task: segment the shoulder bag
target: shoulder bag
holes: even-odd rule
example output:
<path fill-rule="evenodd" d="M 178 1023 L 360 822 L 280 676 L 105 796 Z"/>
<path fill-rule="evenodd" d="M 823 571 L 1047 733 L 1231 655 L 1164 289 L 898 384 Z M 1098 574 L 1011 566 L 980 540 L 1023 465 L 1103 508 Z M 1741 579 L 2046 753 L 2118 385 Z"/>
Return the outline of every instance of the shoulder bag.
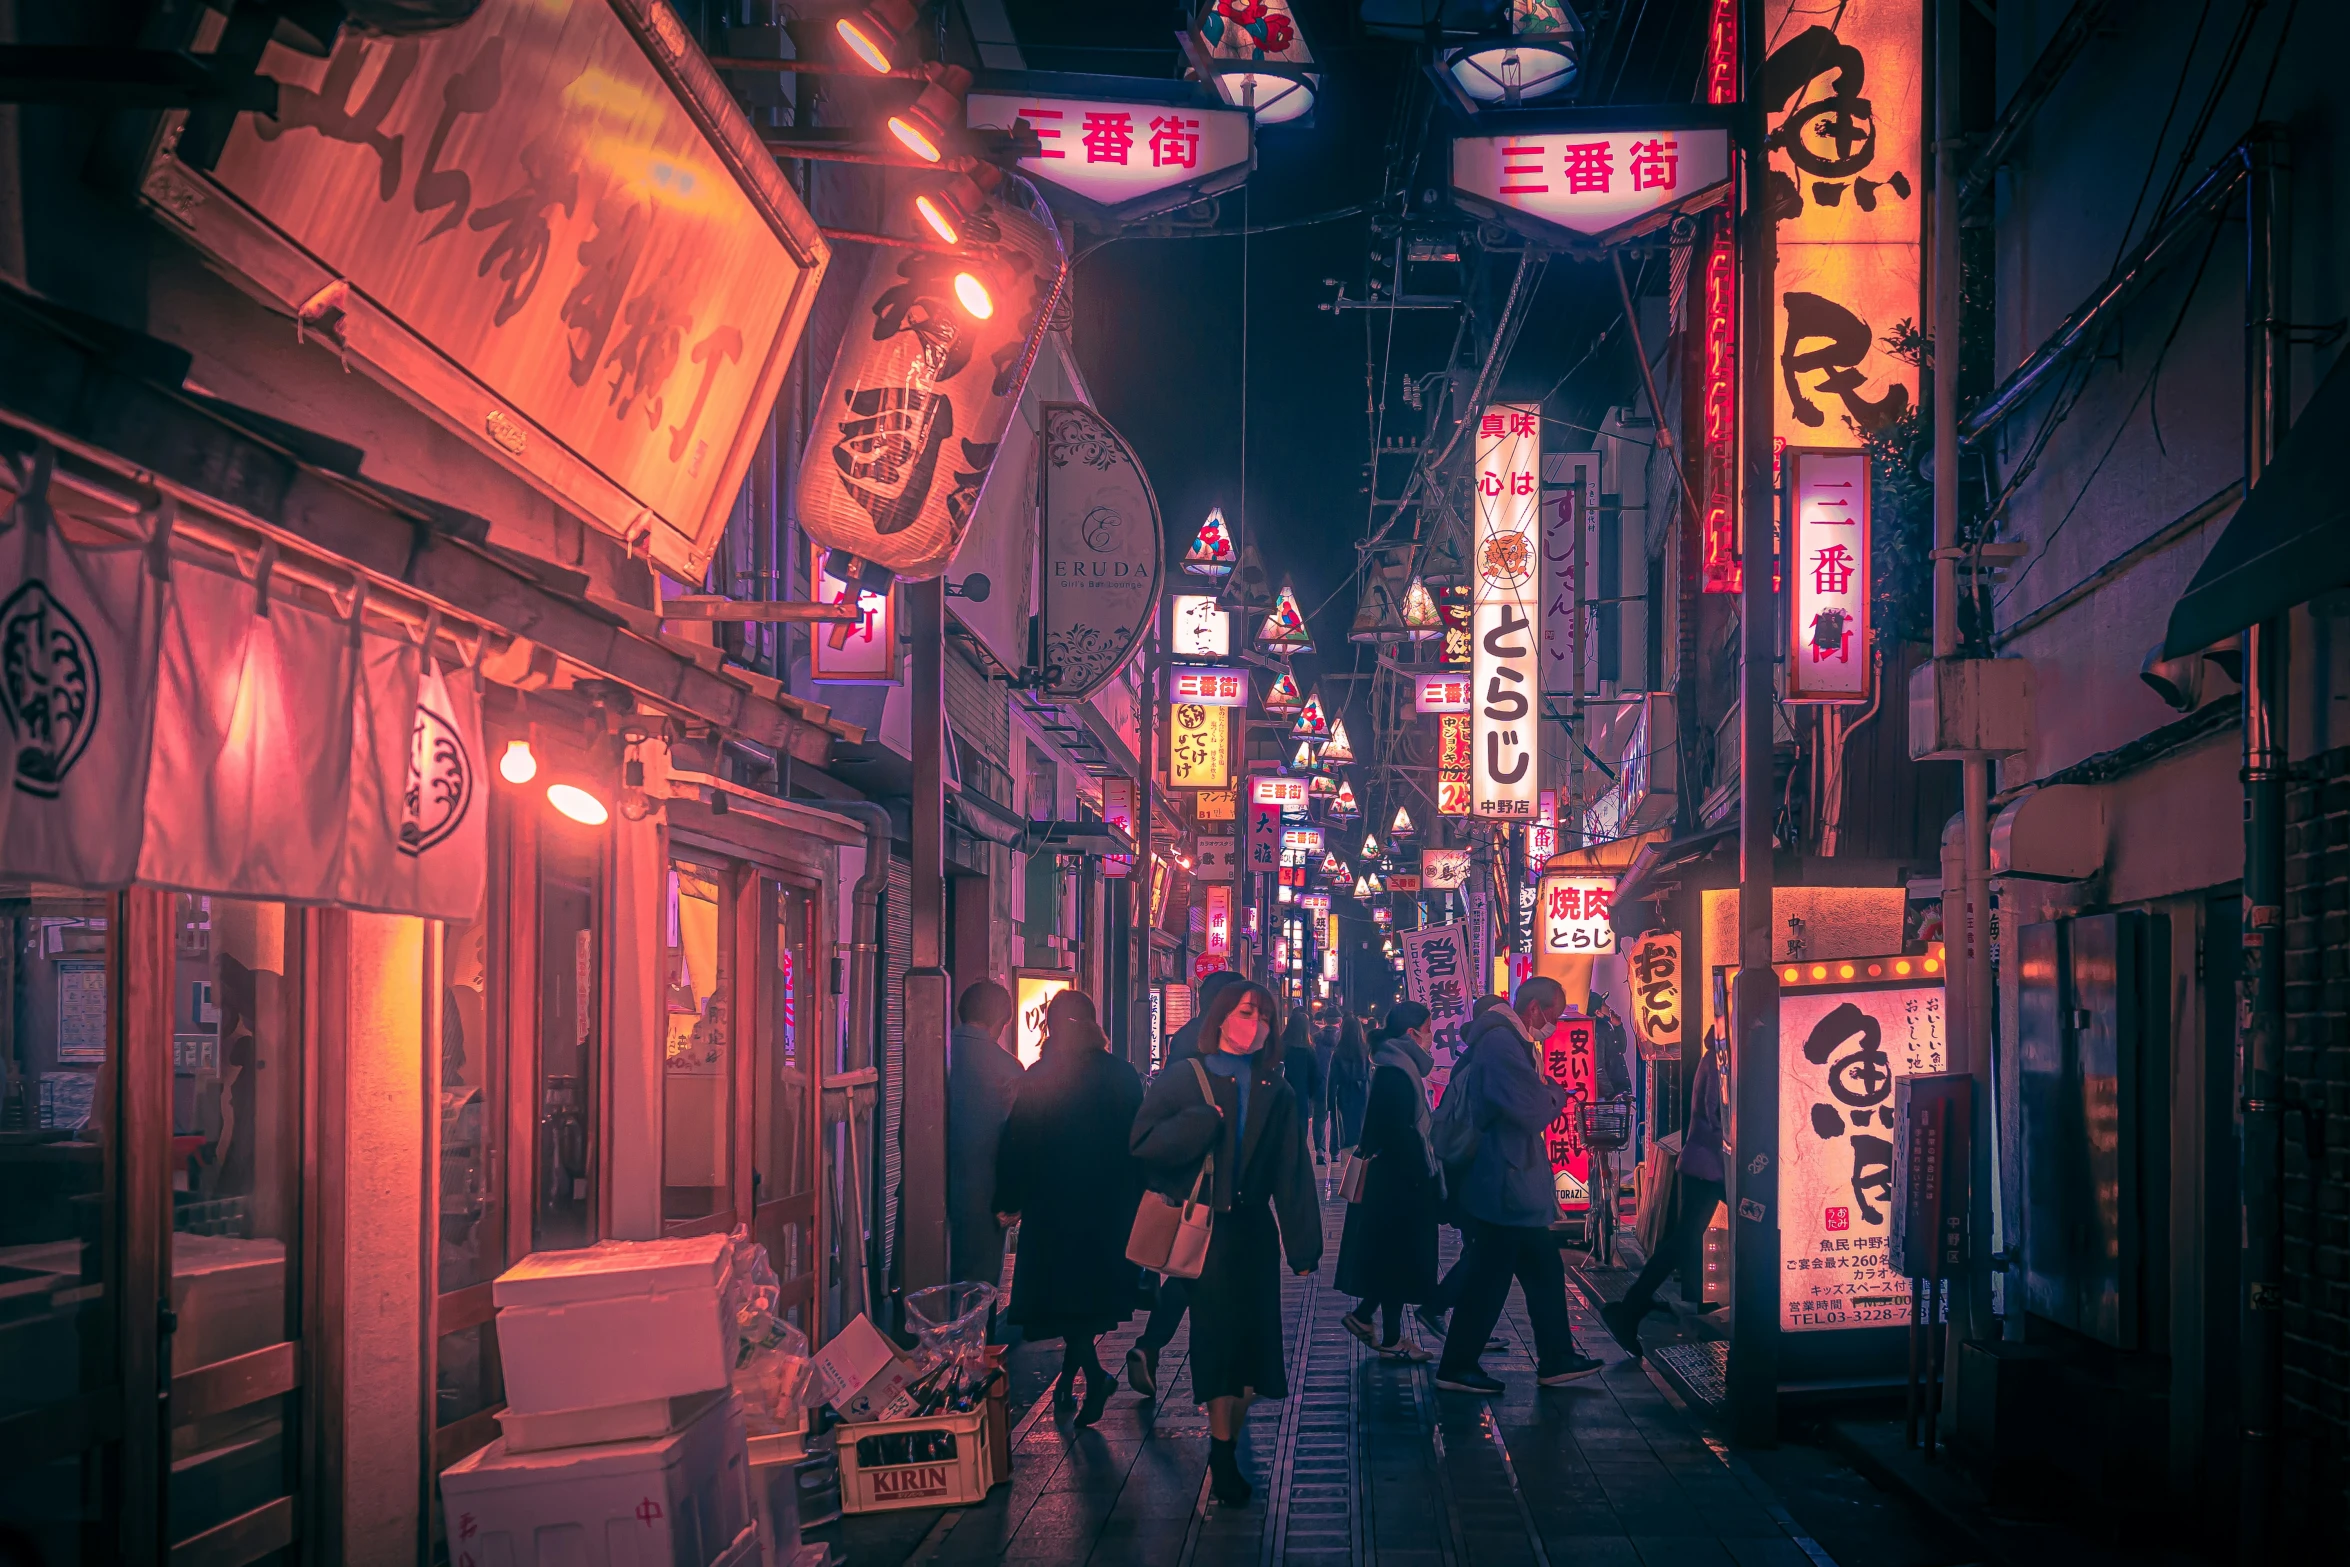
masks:
<path fill-rule="evenodd" d="M 1367 1173 L 1374 1156 L 1364 1156 L 1354 1148 L 1343 1152 L 1337 1187 L 1340 1198 L 1350 1204 L 1362 1201 L 1367 1181 Z"/>
<path fill-rule="evenodd" d="M 1214 1148 L 1210 1149 L 1186 1199 L 1180 1202 L 1146 1190 L 1138 1204 L 1125 1252 L 1128 1261 L 1171 1278 L 1196 1279 L 1203 1272 L 1212 1230 Z M 1188 1061 L 1211 1108 L 1217 1105 L 1205 1070 L 1195 1057 Z"/>

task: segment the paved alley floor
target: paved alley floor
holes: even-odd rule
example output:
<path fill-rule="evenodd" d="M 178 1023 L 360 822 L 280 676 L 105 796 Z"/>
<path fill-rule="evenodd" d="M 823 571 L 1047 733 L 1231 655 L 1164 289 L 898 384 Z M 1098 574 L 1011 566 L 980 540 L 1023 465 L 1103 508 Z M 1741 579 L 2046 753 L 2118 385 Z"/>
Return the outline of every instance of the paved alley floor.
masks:
<path fill-rule="evenodd" d="M 833 1541 L 853 1567 L 1012 1561 L 1070 1567 L 1336 1567 L 1371 1562 L 1407 1567 L 1958 1567 L 1976 1557 L 1819 1449 L 1788 1445 L 1749 1461 L 1731 1453 L 1655 1375 L 1617 1350 L 1587 1301 L 1570 1292 L 1579 1342 L 1608 1362 L 1604 1375 L 1561 1390 L 1536 1388 L 1522 1297 L 1515 1291 L 1485 1366 L 1510 1386 L 1494 1401 L 1436 1390 L 1432 1367 L 1378 1357 L 1339 1326 L 1352 1301 L 1331 1288 L 1344 1205 L 1327 1204 L 1325 1263 L 1317 1277 L 1284 1279 L 1292 1397 L 1252 1412 L 1243 1461 L 1259 1492 L 1247 1508 L 1222 1508 L 1206 1496 L 1206 1416 L 1191 1402 L 1185 1329 L 1161 1358 L 1161 1397 L 1153 1404 L 1122 1388 L 1098 1426 L 1082 1431 L 1056 1419 L 1047 1394 L 1060 1346 L 1034 1346 L 1015 1353 L 1013 1478 L 975 1507 L 852 1517 L 810 1536 Z M 1139 1316 L 1103 1341 L 1102 1358 L 1115 1371 L 1142 1326 Z M 1665 1318 L 1652 1317 L 1643 1337 L 1649 1348 L 1673 1339 Z"/>

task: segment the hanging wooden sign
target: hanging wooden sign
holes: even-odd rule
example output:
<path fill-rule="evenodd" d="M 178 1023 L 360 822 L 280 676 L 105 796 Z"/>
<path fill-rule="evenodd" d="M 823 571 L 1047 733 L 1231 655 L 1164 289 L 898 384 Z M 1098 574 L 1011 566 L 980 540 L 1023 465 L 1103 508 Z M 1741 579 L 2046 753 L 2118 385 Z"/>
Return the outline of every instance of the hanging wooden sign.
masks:
<path fill-rule="evenodd" d="M 1057 700 L 1082 701 L 1098 692 L 1125 663 L 1154 622 L 1163 556 L 1158 503 L 1139 461 L 1118 433 L 1096 411 L 1079 404 L 1042 404 L 1045 433 L 1042 467 L 1043 512 L 1040 616 L 1046 667 L 1054 674 L 1047 693 Z"/>

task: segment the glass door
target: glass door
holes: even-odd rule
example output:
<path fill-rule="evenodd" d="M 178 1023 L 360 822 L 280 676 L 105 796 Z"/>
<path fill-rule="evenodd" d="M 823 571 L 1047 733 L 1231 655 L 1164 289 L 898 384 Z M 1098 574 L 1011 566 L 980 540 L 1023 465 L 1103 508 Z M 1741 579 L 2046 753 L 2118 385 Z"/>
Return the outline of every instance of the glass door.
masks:
<path fill-rule="evenodd" d="M 822 1032 L 819 986 L 811 969 L 817 901 L 808 891 L 763 875 L 757 879 L 757 981 L 755 998 L 752 1190 L 755 1194 L 754 1236 L 766 1246 L 782 1287 L 783 1312 L 812 1338 L 816 1266 L 816 1150 L 819 1125 L 816 1055 Z"/>
<path fill-rule="evenodd" d="M 725 863 L 678 858 L 668 866 L 665 905 L 662 1196 L 663 1231 L 676 1235 L 730 1229 L 736 1221 L 732 1168 L 735 1144 L 734 977 L 738 971 L 736 930 L 738 869 Z"/>
<path fill-rule="evenodd" d="M 601 1127 L 600 1107 L 602 889 L 606 836 L 586 828 L 558 822 L 537 832 L 538 981 L 536 1157 L 531 1235 L 533 1250 L 577 1249 L 591 1244 L 600 1234 L 596 1198 Z"/>

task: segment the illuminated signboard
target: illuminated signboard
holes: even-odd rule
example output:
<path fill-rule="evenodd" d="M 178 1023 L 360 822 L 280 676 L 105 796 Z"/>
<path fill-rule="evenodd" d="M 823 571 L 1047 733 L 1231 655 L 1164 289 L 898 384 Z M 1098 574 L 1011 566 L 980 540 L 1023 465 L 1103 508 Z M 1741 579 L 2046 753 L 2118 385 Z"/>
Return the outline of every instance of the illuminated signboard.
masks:
<path fill-rule="evenodd" d="M 1307 804 L 1307 781 L 1302 778 L 1278 775 L 1260 774 L 1249 779 L 1251 804 L 1276 807 L 1285 812 L 1303 812 Z"/>
<path fill-rule="evenodd" d="M 1440 814 L 1450 816 L 1470 815 L 1472 784 L 1470 762 L 1472 739 L 1472 720 L 1469 714 L 1447 714 L 1439 718 L 1438 774 L 1439 785 L 1438 802 Z"/>
<path fill-rule="evenodd" d="M 1136 783 L 1131 777 L 1113 776 L 1103 779 L 1102 792 L 1104 821 L 1123 832 L 1131 842 L 1134 838 L 1138 806 Z M 1130 855 L 1103 855 L 1101 861 L 1103 875 L 1122 878 L 1130 873 L 1134 861 Z"/>
<path fill-rule="evenodd" d="M 1738 385 L 1737 324 L 1739 307 L 1735 233 L 1727 214 L 1718 211 L 1709 217 L 1702 288 L 1701 438 L 1697 455 L 1701 474 L 1700 574 L 1702 590 L 1711 594 L 1740 592 L 1738 517 Z"/>
<path fill-rule="evenodd" d="M 1924 0 L 1847 0 L 1821 19 L 1774 35 L 1762 77 L 1773 84 L 1767 116 L 1776 239 L 1774 363 L 1775 430 L 1793 445 L 1854 449 L 1917 407 L 1919 368 L 1890 342 L 1896 325 L 1918 313 L 1923 179 Z"/>
<path fill-rule="evenodd" d="M 1788 702 L 1866 702 L 1871 686 L 1870 577 L 1871 519 L 1869 454 L 1864 450 L 1823 451 L 1792 449 L 1785 454 L 1787 481 L 1793 494 L 1794 526 L 1786 594 L 1791 616 L 1786 668 Z"/>
<path fill-rule="evenodd" d="M 1437 848 L 1422 850 L 1420 854 L 1420 872 L 1422 888 L 1428 891 L 1450 891 L 1464 888 L 1469 878 L 1471 864 L 1470 851 L 1466 849 Z"/>
<path fill-rule="evenodd" d="M 1421 672 L 1415 676 L 1415 712 L 1422 714 L 1465 714 L 1471 712 L 1471 678 L 1467 673 L 1456 671 Z"/>
<path fill-rule="evenodd" d="M 1397 872 L 1388 877 L 1388 890 L 1392 893 L 1401 893 L 1418 894 L 1422 889 L 1422 878 L 1416 873 Z"/>
<path fill-rule="evenodd" d="M 968 126 L 1006 131 L 1023 119 L 1035 130 L 1042 153 L 1018 161 L 1020 171 L 1052 188 L 1047 195 L 1070 194 L 1101 215 L 1133 217 L 1225 188 L 1245 177 L 1253 157 L 1250 117 L 1245 111 L 1204 106 L 1193 100 L 1173 104 L 1085 99 L 1034 94 L 1017 95 L 975 90 L 968 95 Z"/>
<path fill-rule="evenodd" d="M 1540 951 L 1554 955 L 1603 955 L 1615 951 L 1615 937 L 1609 917 L 1616 884 L 1613 876 L 1555 874 L 1542 877 L 1539 886 Z"/>
<path fill-rule="evenodd" d="M 1318 854 L 1324 850 L 1324 831 L 1317 827 L 1291 827 L 1283 830 L 1282 845 L 1285 853 Z"/>
<path fill-rule="evenodd" d="M 1168 787 L 1180 790 L 1227 791 L 1231 783 L 1231 708 L 1179 702 L 1169 706 Z M 1202 793 L 1201 819 L 1231 819 L 1232 813 L 1227 806 L 1219 817 L 1206 805 L 1212 794 Z"/>
<path fill-rule="evenodd" d="M 1017 971 L 1016 978 L 1018 1016 L 1017 1031 L 1017 1054 L 1023 1067 L 1034 1067 L 1040 1059 L 1048 1008 L 1053 998 L 1072 986 L 1073 976 L 1065 973 Z"/>
<path fill-rule="evenodd" d="M 1206 888 L 1205 919 L 1205 952 L 1212 956 L 1225 956 L 1231 951 L 1232 921 L 1232 888 L 1228 885 L 1215 884 Z"/>
<path fill-rule="evenodd" d="M 1167 670 L 1169 699 L 1174 702 L 1220 707 L 1245 706 L 1249 695 L 1249 680 L 1246 671 L 1231 668 L 1176 665 Z"/>
<path fill-rule="evenodd" d="M 1170 650 L 1175 657 L 1221 658 L 1230 655 L 1230 616 L 1211 595 L 1177 594 L 1172 597 Z"/>
<path fill-rule="evenodd" d="M 1609 244 L 1636 235 L 1715 199 L 1730 179 L 1732 150 L 1730 132 L 1722 127 L 1671 128 L 1455 138 L 1452 148 L 1454 190 L 1471 208 L 1481 208 L 1543 238 Z"/>
<path fill-rule="evenodd" d="M 894 685 L 900 681 L 901 656 L 896 625 L 897 588 L 894 581 L 884 593 L 859 591 L 857 601 L 864 615 L 858 623 L 816 624 L 810 626 L 810 679 L 823 684 Z M 811 546 L 811 571 L 817 602 L 832 604 L 844 602 L 849 594 L 848 582 L 824 569 L 825 549 Z"/>
<path fill-rule="evenodd" d="M 1551 486 L 1546 490 L 1542 536 L 1544 581 L 1542 624 L 1544 691 L 1566 695 L 1574 690 L 1573 657 L 1574 618 L 1579 600 L 1587 604 L 1615 591 L 1597 584 L 1601 556 L 1599 532 L 1598 453 L 1568 453 L 1566 487 Z M 1595 620 L 1585 625 L 1582 690 L 1595 694 L 1599 688 L 1599 639 Z M 1575 579 L 1576 540 L 1581 535 L 1585 572 L 1593 578 L 1593 586 L 1579 586 Z"/>
<path fill-rule="evenodd" d="M 1594 1094 L 1594 1049 L 1596 1029 L 1592 1019 L 1580 1016 L 1563 1019 L 1542 1044 L 1541 1059 L 1544 1076 L 1570 1093 L 1569 1103 L 1545 1131 L 1545 1146 L 1553 1172 L 1555 1194 L 1561 1211 L 1583 1211 L 1589 1208 L 1590 1151 L 1583 1138 L 1578 1111 Z"/>
<path fill-rule="evenodd" d="M 1642 1059 L 1679 1060 L 1682 1048 L 1684 983 L 1681 971 L 1681 937 L 1677 931 L 1657 931 L 1642 935 L 1629 952 L 1627 963 L 1630 979 L 1630 1012 Z"/>
<path fill-rule="evenodd" d="M 1540 415 L 1536 404 L 1493 404 L 1481 411 L 1475 443 L 1475 529 L 1472 568 L 1474 616 L 1472 740 L 1470 761 L 1471 813 L 1477 817 L 1531 820 L 1540 779 L 1539 651 L 1540 583 L 1539 521 Z"/>
<path fill-rule="evenodd" d="M 1237 819 L 1237 790 L 1227 787 L 1219 789 L 1203 790 L 1196 798 L 1194 808 L 1196 820 L 1230 822 Z"/>
<path fill-rule="evenodd" d="M 1192 869 L 1194 877 L 1203 882 L 1229 881 L 1232 877 L 1235 863 L 1235 838 L 1228 836 L 1202 836 L 1197 839 Z"/>
<path fill-rule="evenodd" d="M 1943 987 L 1914 976 L 1908 981 L 1804 986 L 1784 992 L 1780 1003 L 1779 1170 L 1778 1214 L 1782 1256 L 1781 1329 L 1790 1333 L 1905 1325 L 1910 1321 L 1909 1282 L 1891 1267 L 1895 1084 L 1900 1077 L 1946 1070 Z M 1919 960 L 1879 960 L 1798 966 L 1800 972 L 1863 973 Z"/>
<path fill-rule="evenodd" d="M 1331 910 L 1331 896 L 1327 891 L 1304 893 L 1299 900 L 1301 906 L 1317 916 L 1328 916 Z"/>

